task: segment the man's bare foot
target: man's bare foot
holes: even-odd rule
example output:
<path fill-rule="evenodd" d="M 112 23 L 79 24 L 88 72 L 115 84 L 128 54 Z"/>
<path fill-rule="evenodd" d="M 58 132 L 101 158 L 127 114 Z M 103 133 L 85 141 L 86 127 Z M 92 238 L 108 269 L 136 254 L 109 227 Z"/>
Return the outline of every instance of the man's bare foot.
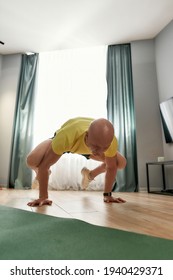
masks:
<path fill-rule="evenodd" d="M 33 207 L 40 206 L 38 207 L 45 205 L 52 205 L 52 201 L 48 199 L 42 199 L 44 198 L 40 199 L 37 199 L 33 201 L 29 202 L 28 203 L 27 205 L 31 207 Z"/>

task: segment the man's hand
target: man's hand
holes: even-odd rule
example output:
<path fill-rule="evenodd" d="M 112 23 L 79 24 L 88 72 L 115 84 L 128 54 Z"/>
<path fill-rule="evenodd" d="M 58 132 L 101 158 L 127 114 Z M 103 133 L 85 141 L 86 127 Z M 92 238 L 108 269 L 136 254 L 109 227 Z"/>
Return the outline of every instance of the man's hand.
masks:
<path fill-rule="evenodd" d="M 123 199 L 119 197 L 117 198 L 115 198 L 111 196 L 107 196 L 105 197 L 104 198 L 104 202 L 109 203 L 124 203 L 127 202 Z"/>
<path fill-rule="evenodd" d="M 43 199 L 39 198 L 41 199 L 38 199 L 28 203 L 27 205 L 32 207 L 39 206 L 39 207 L 45 205 L 52 205 L 52 201 L 51 200 L 42 198 Z"/>

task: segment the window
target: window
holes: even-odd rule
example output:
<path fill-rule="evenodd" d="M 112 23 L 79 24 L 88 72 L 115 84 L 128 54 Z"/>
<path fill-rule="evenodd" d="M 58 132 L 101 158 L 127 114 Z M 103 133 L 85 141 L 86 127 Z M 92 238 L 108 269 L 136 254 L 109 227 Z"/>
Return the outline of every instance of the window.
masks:
<path fill-rule="evenodd" d="M 80 116 L 84 116 L 96 118 L 107 116 L 106 107 L 107 90 L 106 79 L 106 56 L 107 46 L 100 46 L 98 47 L 87 48 L 68 50 L 63 50 L 46 53 L 41 53 L 39 56 L 39 62 L 38 79 L 36 99 L 34 129 L 34 145 L 52 136 L 57 129 L 66 121 L 70 118 Z"/>

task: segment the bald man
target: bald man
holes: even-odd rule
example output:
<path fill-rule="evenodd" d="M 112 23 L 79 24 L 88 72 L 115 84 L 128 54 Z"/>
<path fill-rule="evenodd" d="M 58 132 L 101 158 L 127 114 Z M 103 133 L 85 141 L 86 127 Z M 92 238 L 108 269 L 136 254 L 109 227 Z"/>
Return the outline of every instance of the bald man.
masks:
<path fill-rule="evenodd" d="M 126 165 L 126 160 L 117 150 L 117 140 L 114 134 L 114 129 L 112 124 L 106 119 L 95 119 L 79 117 L 77 118 L 71 119 L 62 125 L 61 128 L 56 131 L 54 137 L 43 142 L 36 147 L 27 157 L 27 165 L 36 172 L 36 176 L 39 183 L 39 198 L 27 204 L 30 206 L 52 205 L 52 201 L 48 199 L 48 182 L 50 171 L 50 167 L 57 162 L 64 153 L 68 152 L 84 155 L 88 160 L 89 158 L 103 162 L 93 170 L 88 170 L 87 168 L 83 168 L 81 172 L 83 177 L 82 182 L 82 187 L 87 188 L 88 184 L 97 176 L 105 171 L 105 180 L 103 197 L 105 203 L 113 202 L 122 203 L 126 201 L 120 198 L 114 198 L 112 195 L 112 187 L 117 173 L 117 169 L 123 169 Z"/>

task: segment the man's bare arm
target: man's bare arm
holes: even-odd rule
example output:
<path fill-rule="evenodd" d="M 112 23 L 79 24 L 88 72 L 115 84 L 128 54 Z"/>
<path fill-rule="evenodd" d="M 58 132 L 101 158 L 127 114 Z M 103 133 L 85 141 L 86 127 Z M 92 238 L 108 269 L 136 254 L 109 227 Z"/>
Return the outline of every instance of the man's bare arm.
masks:
<path fill-rule="evenodd" d="M 117 160 L 117 156 L 113 156 L 115 157 L 107 157 L 105 158 L 106 168 L 105 178 L 104 195 L 104 202 L 114 202 L 118 203 L 127 202 L 124 199 L 120 198 L 114 198 L 111 194 L 112 189 L 113 185 L 114 182 L 117 174 L 118 164 Z"/>

